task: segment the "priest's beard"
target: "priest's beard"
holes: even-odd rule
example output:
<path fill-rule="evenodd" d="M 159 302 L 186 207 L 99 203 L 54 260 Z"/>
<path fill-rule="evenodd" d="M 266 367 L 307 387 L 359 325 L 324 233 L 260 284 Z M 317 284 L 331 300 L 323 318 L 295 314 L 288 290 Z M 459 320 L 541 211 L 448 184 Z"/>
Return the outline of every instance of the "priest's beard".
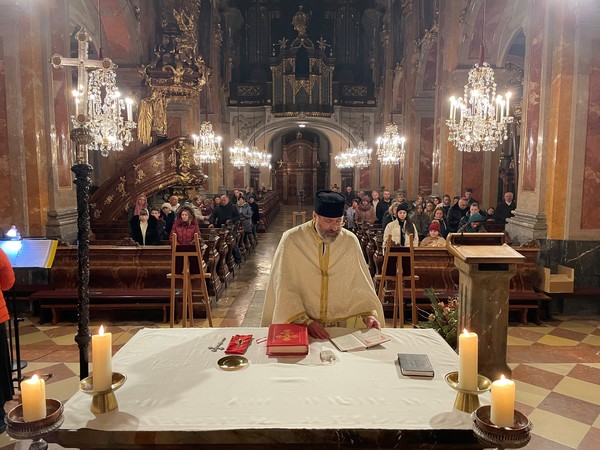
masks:
<path fill-rule="evenodd" d="M 315 223 L 315 229 L 320 238 L 326 243 L 329 244 L 333 243 L 341 233 L 341 226 L 335 230 L 328 229 L 324 229 L 319 225 L 318 220 Z"/>

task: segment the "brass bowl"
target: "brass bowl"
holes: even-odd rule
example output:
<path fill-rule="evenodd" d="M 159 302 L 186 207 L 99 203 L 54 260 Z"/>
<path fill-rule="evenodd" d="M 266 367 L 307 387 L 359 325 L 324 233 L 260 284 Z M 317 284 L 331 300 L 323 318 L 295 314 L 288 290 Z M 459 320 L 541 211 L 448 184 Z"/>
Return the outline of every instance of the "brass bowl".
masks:
<path fill-rule="evenodd" d="M 458 371 L 448 373 L 445 377 L 445 380 L 450 387 L 459 392 L 471 394 L 482 394 L 490 390 L 492 384 L 491 380 L 486 377 L 482 375 L 478 375 L 477 384 L 477 390 L 475 391 L 466 390 L 459 387 L 458 378 Z"/>
<path fill-rule="evenodd" d="M 113 392 L 119 389 L 125 382 L 127 378 L 124 374 L 116 372 L 112 372 L 112 380 L 111 387 L 109 390 L 101 392 L 97 392 L 93 390 L 93 375 L 85 378 L 79 382 L 79 389 L 83 392 L 90 395 L 95 394 L 99 394 Z"/>
<path fill-rule="evenodd" d="M 239 355 L 230 355 L 222 358 L 218 360 L 217 365 L 223 370 L 230 371 L 242 369 L 250 364 L 246 357 Z"/>
<path fill-rule="evenodd" d="M 8 435 L 15 439 L 33 439 L 50 433 L 58 429 L 63 422 L 64 418 L 63 413 L 63 405 L 59 400 L 53 399 L 46 399 L 46 417 L 35 421 L 25 422 L 23 415 L 23 406 L 20 404 L 11 410 L 6 416 L 7 430 Z"/>
<path fill-rule="evenodd" d="M 523 414 L 515 409 L 514 414 L 514 423 L 512 427 L 501 427 L 496 425 L 491 422 L 491 405 L 486 405 L 480 407 L 472 413 L 472 419 L 474 423 L 473 430 L 476 435 L 482 442 L 502 448 L 520 448 L 526 445 L 529 441 L 531 437 L 530 432 L 533 428 L 533 423 Z"/>

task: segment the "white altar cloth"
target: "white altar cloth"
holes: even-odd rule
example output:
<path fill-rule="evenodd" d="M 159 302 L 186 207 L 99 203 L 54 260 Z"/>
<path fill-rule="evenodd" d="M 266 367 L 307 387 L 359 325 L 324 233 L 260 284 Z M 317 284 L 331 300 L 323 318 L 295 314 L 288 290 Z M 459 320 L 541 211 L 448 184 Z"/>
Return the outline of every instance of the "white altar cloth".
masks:
<path fill-rule="evenodd" d="M 384 329 L 391 341 L 368 350 L 341 353 L 328 341 L 311 340 L 309 356 L 303 357 L 269 357 L 265 354 L 266 344 L 255 340 L 267 336 L 267 328 L 207 328 L 201 329 L 142 329 L 113 358 L 113 370 L 127 375 L 127 381 L 116 393 L 120 409 L 96 416 L 90 412 L 91 397 L 81 392 L 77 393 L 65 404 L 63 430 L 85 429 L 119 431 L 197 431 L 247 429 L 390 429 L 394 430 L 445 429 L 471 429 L 470 415 L 452 408 L 456 393 L 444 381 L 445 373 L 457 370 L 457 355 L 434 330 L 414 329 Z M 217 365 L 217 360 L 225 356 L 223 351 L 212 352 L 207 348 L 226 337 L 225 347 L 232 336 L 238 334 L 252 334 L 254 338 L 245 356 L 250 360 L 250 366 L 237 371 L 223 371 Z M 401 376 L 397 352 L 428 354 L 435 371 L 434 379 L 418 379 Z M 323 365 L 318 354 L 325 349 L 333 350 L 339 360 L 334 365 Z M 483 396 L 483 403 L 489 403 L 489 396 Z"/>

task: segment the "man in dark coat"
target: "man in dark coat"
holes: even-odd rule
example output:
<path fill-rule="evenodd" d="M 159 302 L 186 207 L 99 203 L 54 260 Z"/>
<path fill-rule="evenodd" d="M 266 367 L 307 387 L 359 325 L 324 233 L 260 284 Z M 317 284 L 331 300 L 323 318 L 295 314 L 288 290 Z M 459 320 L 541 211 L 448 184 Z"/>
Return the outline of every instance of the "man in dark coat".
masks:
<path fill-rule="evenodd" d="M 498 204 L 493 217 L 496 222 L 505 224 L 507 218 L 514 216 L 513 212 L 516 208 L 516 203 L 513 199 L 514 197 L 512 192 L 506 192 L 504 195 L 504 201 Z"/>
<path fill-rule="evenodd" d="M 467 198 L 463 197 L 454 205 L 449 209 L 447 218 L 448 220 L 449 232 L 455 232 L 458 230 L 461 219 L 467 214 L 469 210 Z"/>

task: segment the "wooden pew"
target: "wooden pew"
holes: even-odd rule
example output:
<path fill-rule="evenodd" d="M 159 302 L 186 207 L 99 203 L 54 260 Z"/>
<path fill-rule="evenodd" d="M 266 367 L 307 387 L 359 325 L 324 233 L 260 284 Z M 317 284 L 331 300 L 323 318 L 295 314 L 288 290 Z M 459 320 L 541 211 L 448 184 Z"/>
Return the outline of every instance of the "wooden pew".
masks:
<path fill-rule="evenodd" d="M 165 277 L 171 268 L 171 248 L 167 245 L 138 247 L 134 246 L 90 245 L 89 257 L 90 271 L 89 289 L 92 309 L 143 309 L 146 304 L 148 309 L 160 307 L 166 315 L 163 303 L 168 307 L 169 303 L 170 281 Z M 77 304 L 77 247 L 73 246 L 57 247 L 55 259 L 51 270 L 52 288 L 35 292 L 30 298 L 40 303 L 41 309 L 50 309 L 53 313 L 53 320 L 57 320 L 57 309 L 75 309 Z M 212 274 L 207 284 L 209 295 L 214 296 L 217 302 L 224 287 L 216 270 L 220 256 L 217 250 L 218 243 L 228 234 L 227 230 L 215 230 L 203 236 L 206 247 L 203 255 L 206 272 Z"/>
<path fill-rule="evenodd" d="M 259 221 L 257 225 L 257 232 L 265 232 L 268 227 L 274 218 L 280 210 L 280 203 L 278 193 L 271 191 L 264 194 L 260 201 L 257 202 L 259 209 Z"/>
<path fill-rule="evenodd" d="M 454 257 L 444 248 L 416 247 L 415 252 L 415 273 L 420 278 L 416 282 L 418 307 L 424 310 L 432 309 L 429 300 L 425 294 L 425 289 L 431 288 L 437 293 L 439 298 L 445 300 L 450 296 L 454 294 L 458 287 L 459 275 L 458 269 L 454 265 Z M 510 310 L 519 311 L 521 323 L 526 324 L 529 310 L 535 310 L 535 322 L 540 324 L 540 312 L 543 302 L 550 300 L 549 296 L 534 290 L 534 281 L 536 274 L 536 259 L 539 249 L 535 248 L 514 248 L 526 258 L 525 262 L 517 265 L 517 272 L 510 282 L 509 305 Z M 371 262 L 375 265 L 376 273 L 380 275 L 383 263 L 382 242 L 382 233 L 377 233 L 373 236 L 375 249 Z M 384 306 L 385 311 L 391 310 L 391 299 L 386 298 Z M 404 289 L 403 296 L 410 299 L 410 289 Z"/>

